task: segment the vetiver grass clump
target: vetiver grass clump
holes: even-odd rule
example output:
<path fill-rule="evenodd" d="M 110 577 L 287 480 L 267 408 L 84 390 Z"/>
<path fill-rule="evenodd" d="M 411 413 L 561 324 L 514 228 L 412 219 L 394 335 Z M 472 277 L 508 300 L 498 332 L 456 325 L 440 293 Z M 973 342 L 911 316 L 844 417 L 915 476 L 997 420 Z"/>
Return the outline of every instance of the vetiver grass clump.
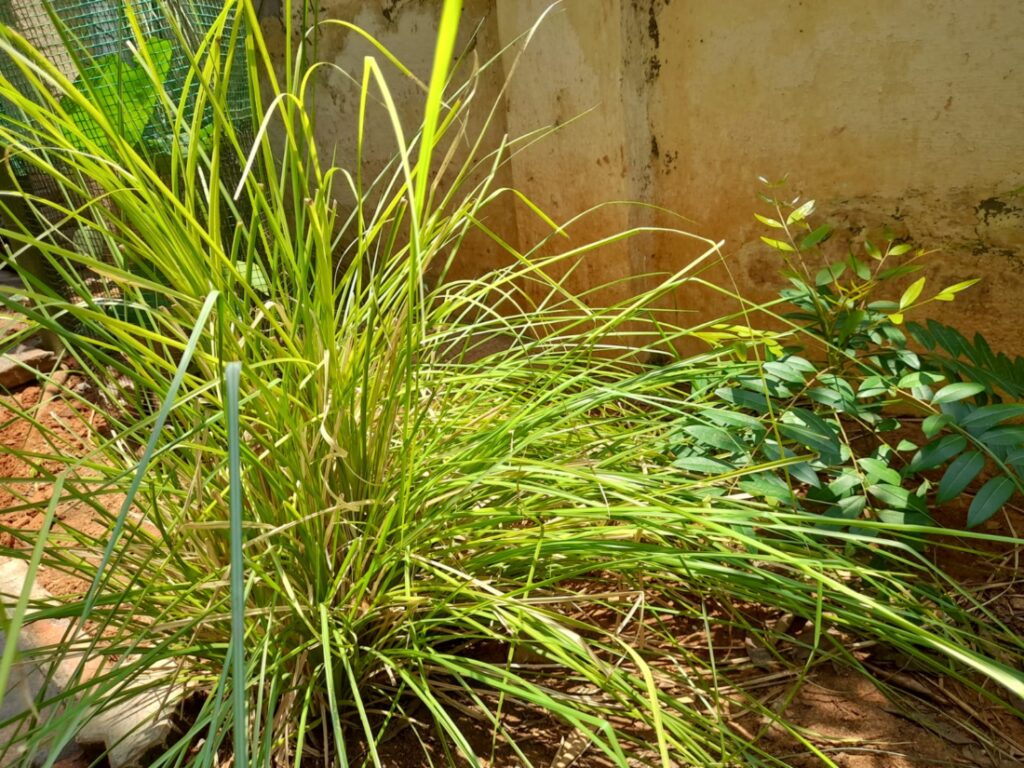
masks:
<path fill-rule="evenodd" d="M 488 149 L 465 130 L 474 87 L 450 80 L 459 3 L 445 3 L 421 125 L 402 126 L 378 61 L 368 58 L 361 74 L 358 146 L 363 147 L 365 110 L 379 100 L 392 118 L 397 159 L 379 178 L 325 164 L 317 154 L 309 105 L 312 73 L 289 63 L 282 78 L 273 69 L 249 0 L 236 0 L 195 55 L 200 107 L 192 112 L 161 102 L 180 135 L 162 169 L 97 113 L 108 134 L 102 145 L 82 135 L 60 101 L 31 99 L 4 80 L 0 91 L 27 119 L 1 125 L 0 138 L 12 153 L 61 184 L 66 200 L 28 199 L 31 206 L 88 235 L 92 250 L 69 247 L 60 231 L 10 219 L 3 233 L 15 266 L 33 248 L 68 284 L 56 291 L 23 269 L 31 305 L 24 309 L 5 288 L 4 304 L 57 335 L 100 405 L 67 388 L 61 393 L 102 411 L 95 452 L 83 457 L 25 455 L 35 481 L 58 481 L 59 497 L 91 505 L 110 530 L 98 538 L 48 525 L 31 537 L 43 564 L 83 577 L 91 587 L 56 609 L 30 609 L 26 619 L 59 614 L 87 620 L 109 669 L 25 727 L 11 748 L 39 752 L 71 739 L 90 705 L 108 705 L 155 680 L 143 674 L 155 666 L 201 695 L 189 727 L 153 765 L 379 764 L 383 742 L 408 726 L 435 763 L 482 765 L 493 757 L 540 765 L 511 713 L 544 712 L 551 729 L 574 730 L 595 754 L 615 765 L 783 765 L 722 714 L 730 676 L 717 666 L 711 637 L 721 621 L 759 637 L 773 634 L 733 606 L 753 604 L 798 616 L 813 626 L 796 679 L 821 660 L 857 665 L 847 639 L 882 643 L 1014 710 L 1010 693 L 1022 694 L 1022 641 L 967 593 L 960 592 L 907 541 L 928 532 L 921 526 L 867 519 L 858 530 L 838 529 L 833 519 L 739 493 L 735 480 L 802 460 L 786 458 L 714 476 L 673 465 L 673 434 L 703 422 L 717 382 L 754 374 L 787 334 L 736 333 L 705 353 L 650 367 L 625 341 L 646 338 L 660 350 L 696 333 L 655 309 L 663 297 L 699 272 L 703 258 L 616 306 L 590 308 L 548 275 L 642 229 L 542 256 L 505 245 L 511 266 L 471 281 L 441 281 L 468 236 L 493 236 L 482 223 L 492 201 L 514 193 L 496 186 L 495 173 L 515 142 Z M 86 95 L 8 29 L 0 43 L 36 88 L 89 109 Z M 259 126 L 249 147 L 218 106 L 231 67 L 248 66 Z M 248 30 L 248 61 L 225 60 L 213 41 Z M 707 632 L 707 647 L 695 651 L 680 641 L 680 626 Z M 733 694 L 731 706 L 773 717 L 752 695 Z M 120 511 L 107 512 L 100 494 L 123 493 Z M 224 183 L 221 166 L 245 169 L 240 180 Z M 151 66 L 141 32 L 136 57 L 140 67 Z M 356 201 L 343 219 L 334 200 L 338 196 Z M 781 726 L 814 751 L 804 735 L 780 718 Z"/>

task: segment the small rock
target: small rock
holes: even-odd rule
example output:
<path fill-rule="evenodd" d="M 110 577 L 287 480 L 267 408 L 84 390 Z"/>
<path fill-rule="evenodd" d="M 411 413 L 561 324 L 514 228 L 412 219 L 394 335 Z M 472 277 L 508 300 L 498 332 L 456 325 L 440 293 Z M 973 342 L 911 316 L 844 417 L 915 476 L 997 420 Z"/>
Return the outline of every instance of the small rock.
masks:
<path fill-rule="evenodd" d="M 37 665 L 26 659 L 13 663 L 7 685 L 7 689 L 0 698 L 0 722 L 11 720 L 27 712 L 34 712 L 40 699 L 47 700 L 59 695 L 60 691 L 51 681 L 47 683 L 45 676 Z M 5 768 L 26 762 L 24 754 L 26 748 L 16 742 L 26 736 L 31 726 L 37 719 L 32 717 L 18 720 L 0 729 L 0 768 Z M 71 759 L 81 754 L 82 750 L 75 742 L 66 745 L 57 756 L 58 762 Z M 40 765 L 50 756 L 48 747 L 43 743 L 34 755 L 33 764 Z M 38 720 L 49 716 L 52 708 L 45 708 L 38 714 Z M 0 653 L 6 644 L 6 635 L 0 631 Z"/>
<path fill-rule="evenodd" d="M 5 691 L 0 692 L 0 723 L 15 718 L 23 713 L 37 711 L 37 702 L 51 699 L 61 693 L 61 671 L 58 667 L 50 681 L 34 659 L 24 658 L 14 661 Z M 27 567 L 24 561 L 9 559 L 0 564 L 0 618 L 7 622 L 9 609 L 19 597 L 27 574 Z M 0 729 L 0 742 L 5 748 L 0 754 L 0 768 L 24 762 L 23 747 L 14 745 L 17 737 L 24 737 L 34 718 L 25 718 Z M 20 651 L 24 652 L 46 645 L 47 635 L 63 635 L 62 628 L 45 626 L 58 623 L 54 621 L 41 621 L 24 625 L 16 641 Z M 32 601 L 45 600 L 50 594 L 34 583 L 29 590 Z M 58 754 L 59 759 L 71 758 L 80 751 L 78 745 L 71 743 Z M 40 764 L 49 756 L 45 749 L 36 753 L 33 763 Z M 0 654 L 8 641 L 5 632 L 0 632 Z M 51 708 L 47 707 L 38 713 L 39 720 L 49 716 Z"/>
<path fill-rule="evenodd" d="M 80 730 L 76 738 L 78 744 L 84 746 L 102 744 L 108 749 L 106 755 L 111 768 L 144 768 L 149 765 L 153 753 L 165 747 L 173 730 L 172 718 L 181 699 L 178 687 L 158 683 L 151 688 L 92 716 Z M 145 684 L 145 674 L 132 682 L 133 686 Z M 155 671 L 148 676 L 157 677 Z"/>
<path fill-rule="evenodd" d="M 56 355 L 49 351 L 24 344 L 18 346 L 14 351 L 0 356 L 0 388 L 10 390 L 32 382 L 41 373 L 52 371 L 57 361 Z"/>
<path fill-rule="evenodd" d="M 151 688 L 109 706 L 109 701 L 101 700 L 94 713 L 76 735 L 77 745 L 105 745 L 110 768 L 144 768 L 153 752 L 165 746 L 173 727 L 172 718 L 182 697 L 182 688 L 163 682 L 173 678 L 176 665 L 168 662 L 150 667 L 131 681 L 132 689 L 151 683 Z M 37 653 L 19 660 L 12 674 L 0 708 L 0 722 L 35 709 L 49 672 L 49 682 L 42 700 L 50 699 L 73 684 L 83 653 L 63 651 L 48 670 L 44 665 L 44 659 Z M 90 638 L 83 632 L 74 633 L 69 619 L 29 621 L 21 627 L 17 641 L 19 650 L 24 652 L 57 647 L 73 634 L 78 644 L 85 646 Z M 9 558 L 0 561 L 0 614 L 6 614 L 17 600 L 24 586 L 28 569 L 23 561 Z M 79 679 L 84 682 L 90 680 L 100 671 L 103 657 L 97 656 L 83 664 Z M 30 598 L 37 604 L 53 597 L 34 582 L 30 588 Z M 25 724 L 18 722 L 0 732 L 0 744 L 9 742 Z M 75 744 L 69 744 L 60 757 L 66 757 L 79 749 Z M 0 653 L 4 645 L 4 637 L 0 633 Z M 5 760 L 0 760 L 0 768 L 4 766 Z"/>
<path fill-rule="evenodd" d="M 22 318 L 16 315 L 11 315 L 0 313 L 0 339 L 4 339 L 12 337 L 18 334 L 26 334 L 28 327 Z"/>

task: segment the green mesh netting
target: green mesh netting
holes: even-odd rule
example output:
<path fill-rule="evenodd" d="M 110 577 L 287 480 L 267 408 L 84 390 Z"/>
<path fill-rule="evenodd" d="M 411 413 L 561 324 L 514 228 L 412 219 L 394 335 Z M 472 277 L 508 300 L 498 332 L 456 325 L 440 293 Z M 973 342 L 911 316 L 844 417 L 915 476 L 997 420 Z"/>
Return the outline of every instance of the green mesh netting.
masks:
<path fill-rule="evenodd" d="M 203 115 L 195 115 L 199 87 L 186 51 L 197 52 L 225 9 L 224 0 L 0 0 L 0 23 L 16 31 L 41 52 L 98 107 L 114 130 L 153 164 L 158 173 L 170 168 L 166 160 L 175 142 L 183 149 L 187 141 L 209 141 L 205 128 L 212 127 L 213 109 L 206 98 Z M 234 125 L 244 152 L 253 140 L 251 104 L 241 30 L 231 51 L 229 32 L 223 32 L 217 50 L 222 73 L 230 53 L 233 60 L 226 85 L 226 96 L 217 103 Z M 18 210 L 17 199 L 9 197 L 3 218 L 14 215 L 24 226 L 65 240 L 70 248 L 96 250 L 91 244 L 92 232 L 69 223 L 57 205 Z M 68 193 L 52 176 L 23 159 L 12 155 L 4 179 L 17 178 L 17 186 L 41 198 L 78 205 L 84 201 L 68 200 Z M 90 114 L 66 99 L 62 105 L 82 133 L 102 148 L 109 139 Z M 46 95 L 29 84 L 13 61 L 0 50 L 0 71 L 24 96 L 47 106 Z M 233 188 L 241 178 L 242 165 L 235 151 L 221 154 L 220 179 L 226 188 Z M 26 116 L 10 102 L 0 98 L 0 118 L 16 129 L 29 126 Z M 161 82 L 159 89 L 144 70 L 137 53 L 144 48 Z M 248 224 L 252 208 L 244 197 L 235 204 L 237 220 Z M 221 215 L 221 235 L 230 243 L 236 221 L 232 216 Z M 60 280 L 49 274 L 44 277 L 47 283 L 58 288 Z M 224 31 L 235 27 L 229 16 Z M 51 165 L 61 166 L 59 159 L 49 158 Z M 5 259 L 0 252 L 0 268 Z"/>
<path fill-rule="evenodd" d="M 168 153 L 174 138 L 173 119 L 162 105 L 150 78 L 143 72 L 134 52 L 144 43 L 157 71 L 162 75 L 164 91 L 171 103 L 184 108 L 184 125 L 191 123 L 198 86 L 193 78 L 187 87 L 190 64 L 181 39 L 194 51 L 225 7 L 216 0 L 0 0 L 0 22 L 16 30 L 48 57 L 62 73 L 85 90 L 119 133 L 135 146 L 154 158 Z M 249 92 L 244 63 L 244 39 L 239 35 L 223 107 L 243 134 L 248 132 L 251 120 Z M 104 134 L 87 113 L 68 109 L 76 124 L 89 138 L 102 144 Z M 18 69 L 5 57 L 0 55 L 0 71 L 16 85 L 24 82 Z M 0 112 L 6 118 L 17 120 L 10 103 L 0 103 Z M 211 122 L 211 106 L 206 107 L 201 126 Z M 222 60 L 229 54 L 222 49 Z M 23 172 L 17 164 L 14 171 Z"/>

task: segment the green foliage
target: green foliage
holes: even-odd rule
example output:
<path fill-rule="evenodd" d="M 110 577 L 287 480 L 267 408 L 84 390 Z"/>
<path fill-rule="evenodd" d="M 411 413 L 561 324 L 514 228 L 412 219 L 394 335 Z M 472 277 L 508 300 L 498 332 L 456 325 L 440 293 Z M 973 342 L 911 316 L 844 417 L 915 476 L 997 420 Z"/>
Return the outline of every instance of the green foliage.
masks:
<path fill-rule="evenodd" d="M 977 280 L 950 285 L 925 299 L 926 278 L 918 277 L 893 298 L 889 283 L 919 272 L 923 252 L 891 239 L 880 248 L 865 240 L 860 254 L 850 247 L 845 257 L 812 269 L 832 231 L 827 225 L 812 227 L 813 201 L 786 203 L 767 193 L 761 197 L 773 207 L 773 216 L 754 214 L 761 223 L 786 237 L 761 237 L 782 256 L 789 285 L 779 294 L 792 308 L 781 315 L 795 327 L 779 348 L 764 348 L 764 359 L 738 372 L 709 396 L 699 417 L 718 427 L 684 425 L 669 444 L 678 466 L 698 472 L 736 476 L 739 489 L 774 506 L 811 511 L 844 520 L 878 519 L 930 526 L 929 505 L 946 503 L 973 489 L 987 467 L 990 477 L 973 498 L 965 524 L 974 528 L 999 511 L 1021 485 L 1024 428 L 1005 423 L 1024 414 L 1024 405 L 1001 403 L 1002 394 L 1017 398 L 1024 390 L 1024 360 L 994 354 L 979 334 L 971 345 L 957 332 L 934 322 L 908 326 L 913 337 L 929 351 L 922 356 L 910 349 L 903 327 L 906 314 L 931 301 L 950 301 Z M 904 428 L 909 415 L 924 419 L 923 434 L 915 436 Z M 751 420 L 726 432 L 720 428 L 738 414 Z M 931 473 L 943 471 L 936 484 Z"/>
<path fill-rule="evenodd" d="M 965 381 L 983 386 L 976 399 L 980 402 L 1001 402 L 1006 397 L 1015 400 L 1024 399 L 1024 357 L 1011 357 L 1001 352 L 995 353 L 981 335 L 977 333 L 971 341 L 957 330 L 930 318 L 925 324 L 908 323 L 907 328 L 911 335 L 925 350 L 922 354 L 929 364 L 939 370 L 951 381 Z"/>
<path fill-rule="evenodd" d="M 84 137 L 88 137 L 106 152 L 111 150 L 106 132 L 98 121 L 109 120 L 123 139 L 133 146 L 138 146 L 157 109 L 174 53 L 174 44 L 169 40 L 151 38 L 143 44 L 150 58 L 150 62 L 126 61 L 121 54 L 104 55 L 89 62 L 75 84 L 76 90 L 90 97 L 91 105 L 66 95 L 59 103 L 78 132 L 69 133 L 70 142 L 79 150 L 86 150 L 87 143 Z M 116 104 L 116 110 L 106 115 L 96 104 Z"/>

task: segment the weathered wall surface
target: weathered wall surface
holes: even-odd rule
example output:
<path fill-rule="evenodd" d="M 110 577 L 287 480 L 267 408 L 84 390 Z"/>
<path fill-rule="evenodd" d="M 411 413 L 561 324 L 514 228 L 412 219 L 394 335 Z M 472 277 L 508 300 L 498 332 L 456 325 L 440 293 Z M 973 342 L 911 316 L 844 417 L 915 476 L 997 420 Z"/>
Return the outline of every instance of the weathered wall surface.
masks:
<path fill-rule="evenodd" d="M 562 222 L 603 201 L 630 199 L 654 203 L 688 216 L 690 231 L 725 242 L 726 265 L 705 274 L 760 299 L 772 295 L 779 284 L 777 257 L 758 242 L 756 176 L 790 177 L 788 192 L 817 198 L 822 218 L 847 229 L 838 234 L 856 239 L 885 228 L 942 252 L 930 257 L 928 273 L 937 285 L 983 275 L 984 282 L 941 310 L 954 312 L 964 330 L 982 329 L 995 346 L 1024 353 L 1021 302 L 1024 297 L 1024 83 L 1024 4 L 1016 0 L 921 0 L 783 0 L 769 5 L 755 0 L 564 0 L 537 30 L 504 98 L 504 124 L 493 129 L 513 136 L 557 122 L 570 124 L 513 158 L 507 178 Z M 438 5 L 414 0 L 325 0 L 324 11 L 366 24 L 426 75 Z M 573 278 L 575 288 L 653 269 L 678 269 L 703 251 L 703 243 L 649 234 L 603 251 Z M 478 0 L 468 3 L 463 24 L 467 31 L 481 24 L 476 48 L 484 60 L 528 29 L 550 4 L 545 0 Z M 640 223 L 678 224 L 664 214 L 610 206 L 587 216 L 570 231 L 576 241 Z M 352 85 L 329 77 L 323 90 L 337 110 L 320 132 L 324 144 L 345 146 L 350 125 Z M 534 243 L 548 231 L 528 210 L 509 207 L 494 214 L 521 246 Z M 722 312 L 723 302 L 695 289 L 674 297 L 676 305 L 702 319 Z M 322 52 L 339 64 L 355 64 L 364 52 L 347 34 L 323 40 Z M 474 270 L 500 262 L 501 253 L 481 248 L 466 256 Z M 487 88 L 497 97 L 500 78 L 493 77 Z"/>
<path fill-rule="evenodd" d="M 648 130 L 643 91 L 634 86 L 642 77 L 642 63 L 634 58 L 634 49 L 641 44 L 638 31 L 622 24 L 631 15 L 626 0 L 604 0 L 598 3 L 571 2 L 553 9 L 537 28 L 512 72 L 513 53 L 505 56 L 505 73 L 510 76 L 506 102 L 508 131 L 511 136 L 523 135 L 548 125 L 559 125 L 559 130 L 515 156 L 511 165 L 512 181 L 558 223 L 572 223 L 567 229 L 572 241 L 557 240 L 554 245 L 564 248 L 649 223 L 650 216 L 635 206 L 606 203 L 651 198 L 652 171 L 645 148 L 627 137 L 641 136 Z M 566 284 L 577 292 L 630 275 L 648 273 L 654 246 L 650 237 L 640 237 L 606 247 L 586 258 Z M 500 40 L 512 41 L 531 28 L 550 5 L 540 2 L 497 2 L 495 6 Z M 517 232 L 523 244 L 536 242 L 549 234 L 549 227 L 526 208 L 517 208 Z M 604 302 L 623 298 L 636 287 L 625 282 L 585 299 Z"/>
<path fill-rule="evenodd" d="M 1024 184 L 1024 5 L 1014 0 L 965 3 L 949 0 L 847 3 L 840 0 L 793 0 L 771 6 L 750 0 L 722 3 L 677 0 L 653 4 L 658 33 L 654 43 L 660 67 L 650 100 L 650 126 L 657 145 L 655 194 L 658 201 L 698 220 L 703 230 L 727 238 L 732 271 L 739 284 L 767 295 L 776 283 L 777 258 L 756 243 L 759 227 L 751 218 L 756 175 L 790 176 L 792 192 L 817 199 L 826 218 L 847 226 L 853 235 L 890 226 L 896 233 L 942 251 L 930 258 L 929 274 L 942 284 L 982 275 L 985 281 L 951 305 L 934 304 L 966 329 L 982 329 L 994 344 L 1024 352 L 1019 326 L 1024 317 L 1024 196 L 1011 192 Z"/>

